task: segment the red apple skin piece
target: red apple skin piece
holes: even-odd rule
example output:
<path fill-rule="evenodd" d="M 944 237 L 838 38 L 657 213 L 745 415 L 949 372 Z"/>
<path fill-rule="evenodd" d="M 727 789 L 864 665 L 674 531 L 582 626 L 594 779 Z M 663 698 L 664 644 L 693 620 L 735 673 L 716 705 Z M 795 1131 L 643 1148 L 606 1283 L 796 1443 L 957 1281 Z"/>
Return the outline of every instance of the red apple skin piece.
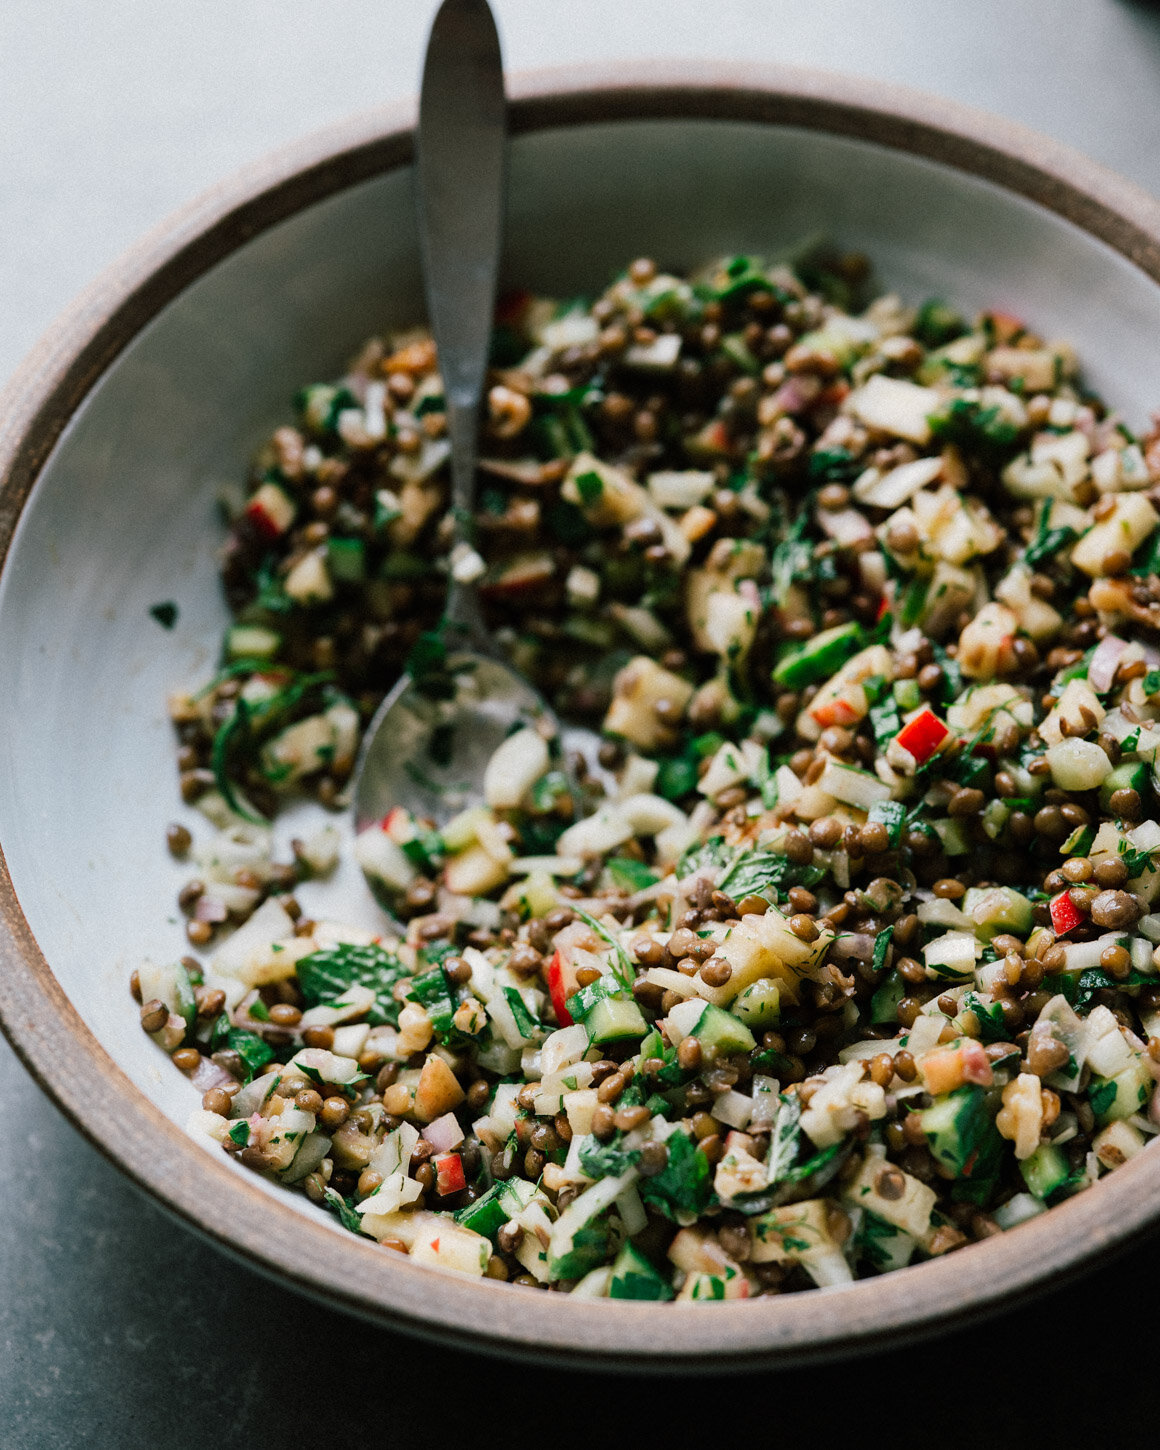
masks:
<path fill-rule="evenodd" d="M 547 976 L 551 1001 L 559 1023 L 561 1027 L 572 1026 L 574 1021 L 566 1006 L 567 997 L 571 994 L 566 988 L 564 967 L 560 950 L 556 950 L 549 964 Z"/>
<path fill-rule="evenodd" d="M 436 1191 L 439 1196 L 447 1196 L 458 1192 L 466 1187 L 466 1179 L 460 1154 L 455 1151 L 434 1156 L 433 1163 L 436 1173 Z"/>

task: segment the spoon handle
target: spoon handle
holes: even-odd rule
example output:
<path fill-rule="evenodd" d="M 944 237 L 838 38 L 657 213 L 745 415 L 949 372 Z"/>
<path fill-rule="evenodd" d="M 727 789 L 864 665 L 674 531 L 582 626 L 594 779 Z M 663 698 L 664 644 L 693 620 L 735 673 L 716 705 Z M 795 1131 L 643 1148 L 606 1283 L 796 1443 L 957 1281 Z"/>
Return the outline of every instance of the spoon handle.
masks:
<path fill-rule="evenodd" d="M 427 306 L 439 356 L 451 450 L 452 506 L 458 538 L 470 538 L 475 496 L 476 442 L 492 327 L 502 227 L 506 139 L 506 112 L 501 51 L 495 23 L 487 0 L 444 0 L 433 22 L 423 72 L 417 141 L 416 205 Z M 453 585 L 446 614 L 450 622 L 479 627 L 474 589 Z"/>

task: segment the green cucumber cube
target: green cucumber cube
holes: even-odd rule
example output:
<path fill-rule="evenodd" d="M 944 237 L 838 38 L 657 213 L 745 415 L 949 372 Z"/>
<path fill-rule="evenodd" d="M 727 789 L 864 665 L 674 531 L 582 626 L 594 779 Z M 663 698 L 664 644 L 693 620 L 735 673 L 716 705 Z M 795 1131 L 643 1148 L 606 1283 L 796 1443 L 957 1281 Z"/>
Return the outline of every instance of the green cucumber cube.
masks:
<path fill-rule="evenodd" d="M 666 1280 L 643 1254 L 630 1242 L 626 1242 L 621 1248 L 613 1265 L 608 1294 L 610 1298 L 656 1301 L 673 1299 L 673 1291 Z"/>
<path fill-rule="evenodd" d="M 649 1030 L 649 1025 L 635 1002 L 629 999 L 605 997 L 597 1001 L 585 1019 L 591 1042 L 596 1045 L 628 1039 L 638 1039 L 644 1037 Z"/>

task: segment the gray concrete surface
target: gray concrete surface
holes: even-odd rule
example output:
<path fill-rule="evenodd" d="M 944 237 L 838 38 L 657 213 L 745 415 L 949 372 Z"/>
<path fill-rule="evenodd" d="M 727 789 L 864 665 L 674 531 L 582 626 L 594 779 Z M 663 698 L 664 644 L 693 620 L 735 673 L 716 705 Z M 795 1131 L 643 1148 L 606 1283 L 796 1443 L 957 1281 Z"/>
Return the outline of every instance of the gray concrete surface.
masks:
<path fill-rule="evenodd" d="M 313 1306 L 220 1256 L 144 1202 L 60 1117 L 0 1042 L 0 1446 L 3 1450 L 328 1444 L 464 1446 L 547 1436 L 562 1444 L 611 1433 L 618 1443 L 683 1434 L 698 1410 L 734 1439 L 835 1446 L 852 1433 L 872 1445 L 897 1422 L 952 1449 L 986 1440 L 1024 1446 L 1138 1443 L 1153 1409 L 1147 1335 L 1131 1333 L 1135 1305 L 1154 1303 L 1160 1283 L 1155 1246 L 992 1325 L 857 1364 L 772 1378 L 675 1386 L 532 1372 L 408 1342 Z M 2 0 L 0 33 L 0 382 L 66 301 L 139 234 L 202 187 L 273 146 L 350 112 L 414 91 L 433 0 L 384 0 L 367 5 L 309 0 Z M 686 56 L 783 60 L 887 78 L 995 110 L 1060 137 L 1160 195 L 1160 9 L 1130 0 L 595 0 L 495 0 L 512 68 L 620 56 Z"/>

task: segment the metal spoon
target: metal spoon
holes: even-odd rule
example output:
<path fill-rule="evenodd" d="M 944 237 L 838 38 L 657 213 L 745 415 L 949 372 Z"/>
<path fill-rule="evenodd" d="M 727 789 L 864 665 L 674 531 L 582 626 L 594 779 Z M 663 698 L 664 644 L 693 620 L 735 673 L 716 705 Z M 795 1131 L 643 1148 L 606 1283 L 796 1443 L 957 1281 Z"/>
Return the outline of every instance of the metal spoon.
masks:
<path fill-rule="evenodd" d="M 496 27 L 487 0 L 445 0 L 435 17 L 426 52 L 417 138 L 416 205 L 427 307 L 437 347 L 451 448 L 452 506 L 458 542 L 471 542 L 475 498 L 476 442 L 492 325 L 501 239 L 506 141 L 502 60 Z M 536 723 L 549 735 L 556 729 L 552 714 L 536 691 L 501 659 L 483 624 L 475 585 L 452 577 L 442 630 L 443 657 L 420 675 L 406 674 L 387 695 L 366 732 L 357 767 L 354 795 L 357 830 L 366 827 L 397 805 L 441 823 L 478 798 L 487 761 L 517 723 Z"/>

